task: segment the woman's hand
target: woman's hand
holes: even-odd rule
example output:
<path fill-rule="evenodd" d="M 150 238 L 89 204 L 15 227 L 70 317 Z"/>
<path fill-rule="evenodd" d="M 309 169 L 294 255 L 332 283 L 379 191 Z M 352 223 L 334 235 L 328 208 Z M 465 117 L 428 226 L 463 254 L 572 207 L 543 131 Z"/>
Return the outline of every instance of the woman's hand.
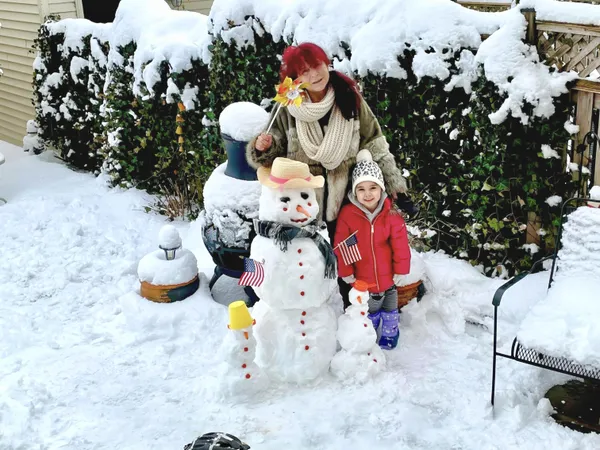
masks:
<path fill-rule="evenodd" d="M 258 136 L 258 137 L 255 143 L 255 147 L 257 151 L 263 152 L 269 149 L 272 145 L 272 136 L 268 134 L 263 133 Z"/>

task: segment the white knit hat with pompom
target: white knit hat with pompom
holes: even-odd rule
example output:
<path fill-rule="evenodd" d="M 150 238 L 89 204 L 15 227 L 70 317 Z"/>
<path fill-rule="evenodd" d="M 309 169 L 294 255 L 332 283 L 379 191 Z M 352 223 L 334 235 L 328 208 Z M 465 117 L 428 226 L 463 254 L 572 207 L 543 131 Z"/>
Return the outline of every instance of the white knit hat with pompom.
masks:
<path fill-rule="evenodd" d="M 372 156 L 369 150 L 364 149 L 359 151 L 356 157 L 357 162 L 352 174 L 352 192 L 355 193 L 356 186 L 360 183 L 366 181 L 371 181 L 379 185 L 385 193 L 385 187 L 383 175 L 381 170 L 377 163 L 373 161 Z"/>

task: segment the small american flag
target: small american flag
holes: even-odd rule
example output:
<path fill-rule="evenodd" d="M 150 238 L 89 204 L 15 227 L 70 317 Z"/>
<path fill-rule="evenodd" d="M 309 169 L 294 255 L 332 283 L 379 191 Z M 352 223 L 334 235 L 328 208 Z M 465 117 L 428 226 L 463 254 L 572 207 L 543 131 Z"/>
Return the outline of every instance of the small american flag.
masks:
<path fill-rule="evenodd" d="M 249 258 L 244 258 L 244 271 L 242 275 L 239 280 L 239 285 L 247 286 L 251 286 L 258 287 L 263 283 L 264 279 L 264 270 L 263 265 L 259 262 Z"/>
<path fill-rule="evenodd" d="M 345 265 L 349 265 L 361 260 L 362 258 L 358 248 L 358 243 L 356 233 L 354 233 L 348 237 L 337 246 L 339 249 L 343 260 Z"/>

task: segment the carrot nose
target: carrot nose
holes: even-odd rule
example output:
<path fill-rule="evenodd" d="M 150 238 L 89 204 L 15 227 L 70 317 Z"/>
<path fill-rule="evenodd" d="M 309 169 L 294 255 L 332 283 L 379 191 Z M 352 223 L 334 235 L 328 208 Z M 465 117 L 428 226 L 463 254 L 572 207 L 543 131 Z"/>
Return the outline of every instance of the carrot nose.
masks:
<path fill-rule="evenodd" d="M 307 217 L 311 217 L 311 215 L 300 205 L 299 204 L 296 208 L 296 211 L 301 213 L 307 216 Z"/>
<path fill-rule="evenodd" d="M 243 333 L 246 340 L 250 339 L 249 338 L 249 333 L 246 331 L 243 332 Z"/>
<path fill-rule="evenodd" d="M 362 300 L 361 296 L 357 296 L 357 300 L 359 304 L 362 304 Z"/>

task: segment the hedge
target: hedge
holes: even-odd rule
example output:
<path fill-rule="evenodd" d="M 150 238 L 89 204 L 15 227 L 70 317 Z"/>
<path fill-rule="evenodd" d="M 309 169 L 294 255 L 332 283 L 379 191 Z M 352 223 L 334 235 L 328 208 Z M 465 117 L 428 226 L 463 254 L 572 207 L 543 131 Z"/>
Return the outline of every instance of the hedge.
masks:
<path fill-rule="evenodd" d="M 491 123 L 489 115 L 498 109 L 505 97 L 495 84 L 481 76 L 469 94 L 459 87 L 446 92 L 444 82 L 432 77 L 417 78 L 411 69 L 415 53 L 408 46 L 397 59 L 408 74 L 408 79 L 389 78 L 381 74 L 371 73 L 359 80 L 365 97 L 377 115 L 399 164 L 404 168 L 410 182 L 411 192 L 422 212 L 410 221 L 410 228 L 426 249 L 439 249 L 480 266 L 484 273 L 505 276 L 530 267 L 532 262 L 550 251 L 556 231 L 558 208 L 549 205 L 544 201 L 553 194 L 566 198 L 574 190 L 569 175 L 564 172 L 568 134 L 563 125 L 569 121 L 570 108 L 566 95 L 555 99 L 556 113 L 548 119 L 531 117 L 527 125 L 512 117 L 497 125 Z M 239 46 L 216 31 L 209 49 L 212 55 L 210 66 L 199 60 L 191 61 L 191 67 L 179 73 L 172 71 L 166 61 L 161 65 L 159 82 L 149 87 L 142 83 L 140 95 L 133 94 L 133 58 L 135 42 L 116 49 L 127 63 L 120 67 L 107 67 L 93 57 L 90 46 L 95 37 L 86 37 L 83 48 L 59 52 L 65 36 L 48 32 L 49 22 L 42 26 L 36 43 L 40 56 L 35 75 L 37 119 L 43 138 L 68 162 L 79 168 L 107 172 L 115 185 L 140 187 L 167 197 L 176 192 L 185 192 L 186 214 L 194 217 L 202 206 L 201 187 L 213 169 L 224 160 L 223 144 L 215 122 L 225 106 L 236 101 L 250 101 L 261 104 L 273 95 L 273 86 L 278 82 L 279 56 L 288 43 L 273 38 L 256 17 L 246 17 L 254 36 L 253 46 Z M 541 251 L 535 253 L 535 247 L 524 247 L 528 221 L 533 216 L 541 217 Z M 92 62 L 81 72 L 78 82 L 69 77 L 63 67 L 77 56 Z M 176 121 L 185 88 L 196 90 L 194 107 L 181 112 L 182 122 Z M 48 114 L 48 105 L 58 110 L 66 98 L 77 106 L 68 109 L 68 114 Z M 550 146 L 562 155 L 561 159 L 543 157 L 541 144 Z M 456 62 L 461 51 L 475 49 L 457 49 L 449 62 L 451 75 L 459 72 Z M 183 152 L 179 151 L 177 125 L 182 125 Z M 105 54 L 109 51 L 105 42 L 96 42 Z M 352 50 L 348 44 L 340 43 L 350 57 Z M 163 202 L 162 212 L 174 215 Z M 49 82 L 53 77 L 62 80 L 57 85 Z M 532 105 L 525 105 L 524 111 L 532 110 Z M 98 91 L 88 86 L 104 86 Z"/>

